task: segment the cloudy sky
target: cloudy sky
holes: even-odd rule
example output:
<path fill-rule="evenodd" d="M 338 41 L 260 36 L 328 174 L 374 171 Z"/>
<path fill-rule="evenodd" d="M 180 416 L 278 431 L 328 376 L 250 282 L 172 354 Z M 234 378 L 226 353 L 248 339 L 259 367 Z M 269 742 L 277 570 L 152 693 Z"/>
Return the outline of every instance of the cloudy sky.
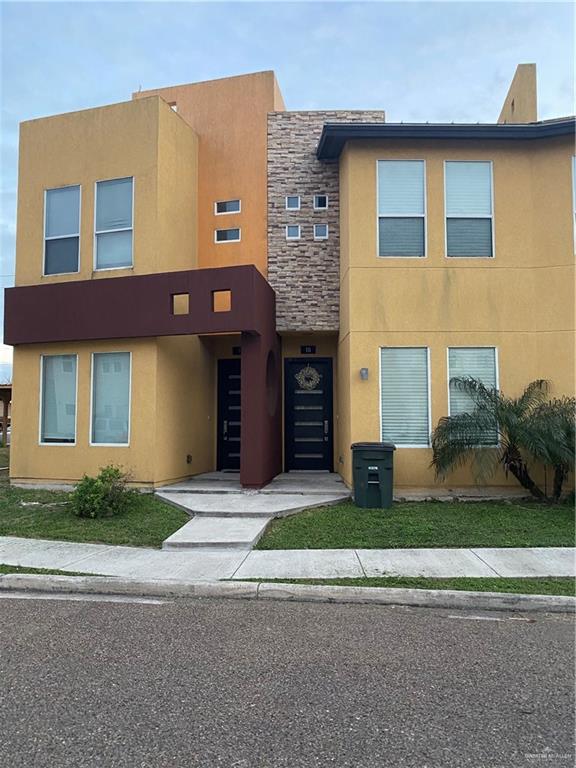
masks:
<path fill-rule="evenodd" d="M 385 108 L 388 121 L 495 121 L 517 63 L 534 61 L 538 66 L 540 119 L 574 113 L 574 9 L 571 2 L 233 2 L 77 2 L 0 2 L 1 70 L 0 285 L 7 286 L 13 281 L 18 122 L 28 119 L 127 100 L 132 91 L 274 68 L 288 109 Z M 10 350 L 0 347 L 0 380 L 4 378 Z"/>

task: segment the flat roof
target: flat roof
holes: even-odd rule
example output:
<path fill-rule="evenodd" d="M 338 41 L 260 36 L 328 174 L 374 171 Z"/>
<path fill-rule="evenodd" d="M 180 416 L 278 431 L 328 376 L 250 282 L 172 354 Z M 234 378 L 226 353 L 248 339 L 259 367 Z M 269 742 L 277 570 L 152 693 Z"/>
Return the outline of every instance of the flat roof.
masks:
<path fill-rule="evenodd" d="M 399 123 L 326 123 L 323 128 L 316 153 L 319 160 L 337 160 L 346 142 L 353 140 L 424 139 L 475 140 L 515 140 L 542 139 L 576 134 L 576 117 L 572 116 L 563 118 L 522 124 L 461 124 Z"/>

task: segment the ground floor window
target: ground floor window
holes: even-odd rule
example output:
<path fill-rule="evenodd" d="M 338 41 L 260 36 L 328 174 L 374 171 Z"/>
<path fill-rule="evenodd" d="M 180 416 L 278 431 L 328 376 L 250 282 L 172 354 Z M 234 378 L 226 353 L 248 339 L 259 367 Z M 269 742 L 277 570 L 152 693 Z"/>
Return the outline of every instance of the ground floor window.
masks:
<path fill-rule="evenodd" d="M 91 444 L 127 445 L 129 441 L 130 405 L 131 352 L 113 352 L 111 353 L 94 353 L 92 357 L 92 406 L 91 429 Z"/>
<path fill-rule="evenodd" d="M 40 428 L 40 442 L 48 444 L 74 444 L 76 439 L 76 408 L 77 386 L 77 355 L 51 355 L 41 357 L 41 405 Z"/>
<path fill-rule="evenodd" d="M 454 379 L 459 378 L 472 378 L 478 380 L 489 389 L 497 389 L 498 385 L 497 368 L 497 353 L 495 347 L 454 347 L 448 349 L 449 412 L 451 416 L 469 412 L 475 408 L 469 395 L 456 386 Z M 478 445 L 496 445 L 498 440 L 496 421 L 494 427 L 479 434 Z"/>
<path fill-rule="evenodd" d="M 381 349 L 380 373 L 381 379 L 381 436 L 383 441 L 393 443 L 398 446 L 409 447 L 429 447 L 430 426 L 429 405 L 429 360 L 428 349 L 424 347 L 407 347 L 401 348 L 387 347 Z"/>

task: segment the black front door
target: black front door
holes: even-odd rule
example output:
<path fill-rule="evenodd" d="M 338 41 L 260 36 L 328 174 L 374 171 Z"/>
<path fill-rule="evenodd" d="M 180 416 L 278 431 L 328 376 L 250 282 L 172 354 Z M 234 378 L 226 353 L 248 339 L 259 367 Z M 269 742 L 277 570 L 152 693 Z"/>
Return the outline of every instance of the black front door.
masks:
<path fill-rule="evenodd" d="M 241 359 L 223 359 L 218 361 L 218 386 L 217 449 L 217 470 L 240 470 L 241 410 Z"/>
<path fill-rule="evenodd" d="M 333 470 L 332 362 L 330 358 L 295 358 L 285 360 L 285 470 Z"/>

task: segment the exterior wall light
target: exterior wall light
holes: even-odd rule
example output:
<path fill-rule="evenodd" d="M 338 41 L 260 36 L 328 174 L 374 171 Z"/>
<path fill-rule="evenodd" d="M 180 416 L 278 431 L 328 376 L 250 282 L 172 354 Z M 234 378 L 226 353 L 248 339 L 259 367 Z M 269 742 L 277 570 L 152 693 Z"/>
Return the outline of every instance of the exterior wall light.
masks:
<path fill-rule="evenodd" d="M 369 374 L 369 369 L 367 368 L 361 368 L 360 371 L 360 376 L 361 380 L 368 380 Z"/>

